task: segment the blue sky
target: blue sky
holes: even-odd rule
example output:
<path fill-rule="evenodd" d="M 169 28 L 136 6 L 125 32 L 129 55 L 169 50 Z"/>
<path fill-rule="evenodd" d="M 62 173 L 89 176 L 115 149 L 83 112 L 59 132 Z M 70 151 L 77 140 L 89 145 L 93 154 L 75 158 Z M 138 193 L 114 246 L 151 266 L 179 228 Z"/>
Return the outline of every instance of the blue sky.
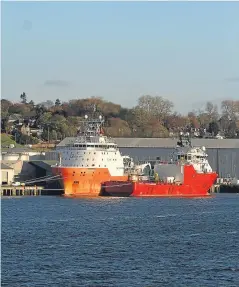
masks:
<path fill-rule="evenodd" d="M 36 102 L 59 98 L 63 101 L 71 99 L 95 96 L 100 96 L 107 100 L 121 104 L 126 107 L 131 107 L 137 104 L 138 97 L 145 94 L 160 95 L 173 101 L 177 110 L 183 113 L 196 108 L 200 108 L 207 99 L 217 103 L 223 99 L 239 99 L 239 3 L 233 2 L 181 2 L 44 2 L 2 2 L 2 98 L 18 101 L 20 95 L 23 91 Z"/>

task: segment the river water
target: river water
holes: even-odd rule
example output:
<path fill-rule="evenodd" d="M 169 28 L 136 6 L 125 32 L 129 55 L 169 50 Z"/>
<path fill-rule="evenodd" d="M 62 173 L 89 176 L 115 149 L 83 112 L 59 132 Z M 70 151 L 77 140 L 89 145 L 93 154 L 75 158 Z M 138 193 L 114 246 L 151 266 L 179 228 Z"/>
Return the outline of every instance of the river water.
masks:
<path fill-rule="evenodd" d="M 163 286 L 213 286 L 239 286 L 239 195 L 219 194 L 211 198 L 200 199 L 118 198 L 74 199 L 59 197 L 39 197 L 5 198 L 1 199 L 2 219 L 2 286 L 18 287 L 49 286 L 70 287 L 81 286 L 119 286 L 133 287 L 140 286 L 144 287 Z"/>

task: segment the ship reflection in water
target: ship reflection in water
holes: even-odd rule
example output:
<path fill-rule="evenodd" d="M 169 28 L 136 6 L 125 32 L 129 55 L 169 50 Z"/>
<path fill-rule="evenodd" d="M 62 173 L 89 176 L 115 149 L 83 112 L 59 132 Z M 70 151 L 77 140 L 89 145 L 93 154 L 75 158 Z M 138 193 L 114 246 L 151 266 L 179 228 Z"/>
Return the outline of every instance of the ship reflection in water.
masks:
<path fill-rule="evenodd" d="M 26 197 L 22 200 L 6 199 L 2 201 L 2 278 L 2 286 L 117 286 L 125 286 L 129 287 L 144 286 L 238 286 L 239 259 L 239 238 L 238 234 L 239 218 L 238 195 L 229 194 L 219 194 L 214 197 L 206 197 L 202 199 L 136 198 L 104 198 L 84 199 L 57 197 Z"/>

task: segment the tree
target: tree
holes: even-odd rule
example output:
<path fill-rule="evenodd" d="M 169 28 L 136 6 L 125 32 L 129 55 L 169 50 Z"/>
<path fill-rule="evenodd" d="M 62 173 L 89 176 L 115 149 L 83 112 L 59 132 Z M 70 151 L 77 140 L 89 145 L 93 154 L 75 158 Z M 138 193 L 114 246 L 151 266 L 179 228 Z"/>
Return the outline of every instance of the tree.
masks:
<path fill-rule="evenodd" d="M 176 132 L 177 131 L 183 131 L 189 129 L 191 129 L 190 121 L 188 117 L 185 117 L 179 114 L 175 113 L 174 114 L 167 116 L 167 117 L 164 122 L 164 125 L 168 130 Z"/>
<path fill-rule="evenodd" d="M 30 112 L 31 108 L 31 107 L 25 104 L 20 103 L 16 103 L 10 106 L 8 111 L 10 115 L 11 114 L 19 114 L 24 115 L 29 112 Z"/>
<path fill-rule="evenodd" d="M 20 133 L 17 135 L 17 139 L 18 143 L 23 144 L 21 145 L 26 144 L 35 144 L 39 142 L 39 140 L 38 139 L 31 136 L 25 135 Z"/>
<path fill-rule="evenodd" d="M 126 121 L 122 120 L 119 118 L 111 118 L 107 121 L 109 122 L 109 127 L 108 127 L 103 130 L 107 133 L 106 134 L 112 137 L 127 137 L 131 136 L 131 130 L 128 123 Z"/>
<path fill-rule="evenodd" d="M 218 120 L 218 110 L 217 105 L 213 105 L 213 103 L 211 102 L 207 102 L 206 105 L 205 111 L 208 116 L 209 121 L 214 121 Z"/>
<path fill-rule="evenodd" d="M 208 129 L 209 133 L 210 133 L 215 136 L 218 134 L 219 130 L 219 126 L 217 122 L 215 121 L 209 123 L 209 127 Z"/>
<path fill-rule="evenodd" d="M 26 104 L 27 102 L 27 97 L 24 91 L 20 96 L 21 102 L 21 103 Z"/>
<path fill-rule="evenodd" d="M 6 119 L 9 113 L 9 109 L 12 105 L 13 104 L 9 101 L 5 99 L 1 99 L 1 117 L 2 119 Z"/>
<path fill-rule="evenodd" d="M 47 102 L 42 102 L 38 104 L 41 106 L 43 106 L 47 109 L 52 108 L 50 107 L 54 106 L 54 103 L 50 100 L 45 101 Z"/>
<path fill-rule="evenodd" d="M 199 129 L 200 125 L 197 118 L 196 114 L 193 112 L 189 112 L 187 117 L 189 118 L 191 129 Z"/>
<path fill-rule="evenodd" d="M 39 113 L 37 117 L 37 120 L 36 121 L 38 126 L 44 127 L 45 126 L 50 124 L 50 120 L 52 116 L 53 115 L 49 112 L 44 112 L 41 114 Z"/>
<path fill-rule="evenodd" d="M 224 100 L 226 101 L 222 101 L 221 105 L 222 115 L 227 117 L 229 121 L 230 120 L 237 120 L 239 117 L 239 101 Z"/>
<path fill-rule="evenodd" d="M 230 121 L 227 132 L 226 131 L 226 136 L 230 138 L 235 138 L 237 134 L 237 126 L 235 121 Z"/>
<path fill-rule="evenodd" d="M 35 105 L 33 100 L 32 99 L 29 103 L 29 105 L 33 106 L 34 108 L 34 104 Z"/>
<path fill-rule="evenodd" d="M 57 132 L 54 130 L 52 130 L 50 134 L 50 140 L 57 140 Z"/>
<path fill-rule="evenodd" d="M 60 106 L 61 105 L 61 101 L 58 99 L 56 99 L 55 104 L 55 106 Z"/>
<path fill-rule="evenodd" d="M 138 101 L 138 104 L 137 108 L 144 110 L 145 114 L 147 114 L 147 118 L 151 120 L 154 116 L 158 121 L 164 121 L 167 116 L 172 112 L 173 104 L 172 102 L 159 96 L 151 97 L 153 96 L 147 95 L 145 96 L 141 96 Z"/>

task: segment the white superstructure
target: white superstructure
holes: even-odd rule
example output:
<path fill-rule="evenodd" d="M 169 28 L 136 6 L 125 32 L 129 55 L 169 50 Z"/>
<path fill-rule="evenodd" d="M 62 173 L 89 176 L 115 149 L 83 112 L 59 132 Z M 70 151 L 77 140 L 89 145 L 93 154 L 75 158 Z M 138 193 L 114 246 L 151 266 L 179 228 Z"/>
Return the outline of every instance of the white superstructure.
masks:
<path fill-rule="evenodd" d="M 188 132 L 186 135 L 186 139 L 183 139 L 183 135 L 184 134 L 180 133 L 180 139 L 170 161 L 168 162 L 157 161 L 154 167 L 154 172 L 158 174 L 160 178 L 174 177 L 175 181 L 182 181 L 183 175 L 183 165 L 193 165 L 194 169 L 199 173 L 209 173 L 213 171 L 208 161 L 208 156 L 205 147 L 192 147 Z"/>
<path fill-rule="evenodd" d="M 75 139 L 75 141 L 62 147 L 57 147 L 57 152 L 59 152 L 60 157 L 58 166 L 65 167 L 83 168 L 96 169 L 107 168 L 112 176 L 123 176 L 127 167 L 127 161 L 125 164 L 124 161 L 125 157 L 122 156 L 117 145 L 111 139 L 106 136 L 104 136 L 101 127 L 104 121 L 101 115 L 98 119 L 89 120 L 86 114 L 83 128 L 83 132 Z M 129 163 L 132 164 L 132 161 Z"/>

